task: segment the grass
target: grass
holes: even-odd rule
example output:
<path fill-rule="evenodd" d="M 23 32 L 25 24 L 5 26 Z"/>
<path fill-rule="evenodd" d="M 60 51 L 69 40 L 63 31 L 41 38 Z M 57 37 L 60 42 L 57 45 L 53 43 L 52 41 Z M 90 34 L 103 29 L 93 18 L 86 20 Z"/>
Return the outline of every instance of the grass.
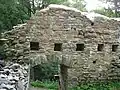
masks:
<path fill-rule="evenodd" d="M 80 86 L 73 87 L 69 87 L 69 90 L 120 90 L 120 82 L 109 82 L 105 83 L 101 82 L 102 83 L 96 83 L 82 84 L 78 85 Z M 58 90 L 58 83 L 54 81 L 46 81 L 42 82 L 38 81 L 33 81 L 35 82 L 31 82 L 31 85 L 35 87 L 45 88 L 49 90 Z"/>
<path fill-rule="evenodd" d="M 58 86 L 57 82 L 53 81 L 42 81 L 44 82 L 38 81 L 34 81 L 30 83 L 32 84 L 31 85 L 34 87 L 39 87 L 37 88 L 41 87 L 39 88 L 45 88 L 49 90 L 58 90 Z"/>

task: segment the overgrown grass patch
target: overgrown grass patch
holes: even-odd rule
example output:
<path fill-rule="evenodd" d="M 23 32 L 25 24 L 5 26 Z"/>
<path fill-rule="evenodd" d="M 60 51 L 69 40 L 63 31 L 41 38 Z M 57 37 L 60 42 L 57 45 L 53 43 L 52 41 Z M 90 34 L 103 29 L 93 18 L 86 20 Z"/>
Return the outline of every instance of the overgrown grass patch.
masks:
<path fill-rule="evenodd" d="M 120 90 L 120 82 L 101 82 L 97 83 L 93 83 L 81 84 L 79 86 L 71 87 L 70 90 Z"/>
<path fill-rule="evenodd" d="M 44 82 L 38 81 L 34 81 L 30 83 L 32 84 L 31 85 L 34 87 L 36 87 L 45 88 L 51 90 L 57 90 L 58 88 L 58 83 L 54 81 L 42 81 Z"/>
<path fill-rule="evenodd" d="M 69 90 L 120 90 L 120 82 L 102 82 L 100 83 L 93 83 L 81 84 L 78 86 L 73 87 L 69 87 Z M 33 81 L 35 82 L 31 82 L 31 85 L 35 87 L 45 88 L 49 90 L 58 90 L 58 82 L 52 81 L 42 81 L 44 82 L 37 81 Z"/>

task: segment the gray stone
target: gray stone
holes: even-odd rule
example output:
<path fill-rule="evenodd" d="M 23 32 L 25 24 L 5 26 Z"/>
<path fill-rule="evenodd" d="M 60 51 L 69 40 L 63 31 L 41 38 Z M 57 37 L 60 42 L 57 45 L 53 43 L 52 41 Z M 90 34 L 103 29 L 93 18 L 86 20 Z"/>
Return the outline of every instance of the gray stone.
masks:
<path fill-rule="evenodd" d="M 28 81 L 29 77 L 28 70 L 28 66 L 25 66 L 25 69 L 24 66 L 16 63 L 12 63 L 8 64 L 7 62 L 7 66 L 4 67 L 2 72 L 0 74 L 0 89 L 13 90 L 27 90 L 28 89 L 29 79 Z M 8 71 L 9 73 L 10 74 L 7 73 Z"/>

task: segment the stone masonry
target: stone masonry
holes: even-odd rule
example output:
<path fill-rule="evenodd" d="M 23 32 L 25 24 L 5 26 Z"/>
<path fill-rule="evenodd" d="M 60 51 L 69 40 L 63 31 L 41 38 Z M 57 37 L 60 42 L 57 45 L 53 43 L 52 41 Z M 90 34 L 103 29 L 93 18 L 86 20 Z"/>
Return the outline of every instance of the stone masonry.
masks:
<path fill-rule="evenodd" d="M 7 62 L 5 66 L 1 68 L 0 69 L 0 90 L 28 90 L 29 86 L 29 73 L 28 75 L 29 71 L 28 72 L 29 68 L 28 65 L 20 65 L 16 63 Z"/>
<path fill-rule="evenodd" d="M 120 22 L 118 21 L 98 14 L 92 13 L 91 14 L 87 13 L 80 12 L 80 11 L 75 9 L 60 5 L 49 5 L 47 8 L 36 12 L 36 14 L 25 24 L 20 25 L 13 27 L 13 30 L 4 33 L 3 36 L 4 38 L 8 39 L 4 45 L 9 60 L 15 61 L 21 63 L 27 63 L 31 62 L 33 66 L 34 65 L 35 65 L 43 63 L 48 62 L 51 60 L 55 61 L 58 60 L 59 64 L 62 65 L 66 66 L 68 68 L 67 72 L 69 78 L 69 82 L 77 84 L 77 83 L 81 82 L 98 81 L 119 80 L 120 78 L 120 48 L 119 44 L 120 44 L 119 40 L 120 36 Z"/>

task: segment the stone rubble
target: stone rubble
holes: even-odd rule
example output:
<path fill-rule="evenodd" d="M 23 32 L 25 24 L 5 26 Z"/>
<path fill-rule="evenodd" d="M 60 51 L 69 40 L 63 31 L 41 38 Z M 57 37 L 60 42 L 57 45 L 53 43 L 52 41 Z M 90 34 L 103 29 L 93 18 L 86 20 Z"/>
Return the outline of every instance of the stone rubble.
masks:
<path fill-rule="evenodd" d="M 29 80 L 28 70 L 28 66 L 23 66 L 19 64 L 15 63 L 7 63 L 6 66 L 2 67 L 2 70 L 0 70 L 0 90 L 28 90 Z"/>

